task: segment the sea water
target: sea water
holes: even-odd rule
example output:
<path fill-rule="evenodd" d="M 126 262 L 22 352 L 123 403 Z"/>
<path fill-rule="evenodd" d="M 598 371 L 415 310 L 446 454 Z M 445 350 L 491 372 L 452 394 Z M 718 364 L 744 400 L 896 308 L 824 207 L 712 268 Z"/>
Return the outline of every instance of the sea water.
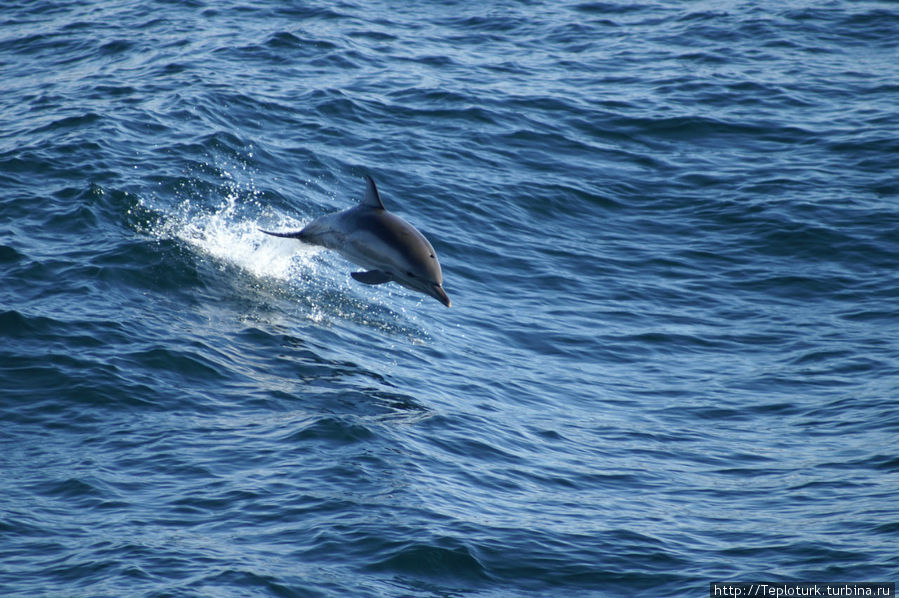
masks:
<path fill-rule="evenodd" d="M 0 11 L 0 589 L 5 596 L 704 596 L 711 581 L 895 581 L 899 573 L 899 340 L 899 8 L 891 2 L 362 2 L 6 1 Z M 393 284 L 368 287 L 349 278 L 355 267 L 334 253 L 262 234 L 258 228 L 291 230 L 361 200 L 365 173 L 375 177 L 386 206 L 424 232 L 438 252 L 453 309 Z"/>

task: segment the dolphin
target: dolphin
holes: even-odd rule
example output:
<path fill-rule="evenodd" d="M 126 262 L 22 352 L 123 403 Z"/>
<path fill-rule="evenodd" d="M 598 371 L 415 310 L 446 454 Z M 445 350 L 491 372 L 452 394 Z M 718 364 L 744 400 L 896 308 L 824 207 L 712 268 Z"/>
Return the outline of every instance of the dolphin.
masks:
<path fill-rule="evenodd" d="M 409 223 L 385 209 L 376 185 L 371 176 L 366 175 L 366 189 L 362 201 L 352 208 L 318 217 L 301 230 L 292 232 L 275 232 L 259 229 L 266 234 L 281 237 L 298 239 L 303 242 L 335 250 L 348 260 L 367 270 L 350 273 L 355 280 L 371 285 L 396 282 L 407 288 L 433 297 L 449 308 L 452 302 L 443 288 L 442 271 L 434 249 L 427 239 Z"/>

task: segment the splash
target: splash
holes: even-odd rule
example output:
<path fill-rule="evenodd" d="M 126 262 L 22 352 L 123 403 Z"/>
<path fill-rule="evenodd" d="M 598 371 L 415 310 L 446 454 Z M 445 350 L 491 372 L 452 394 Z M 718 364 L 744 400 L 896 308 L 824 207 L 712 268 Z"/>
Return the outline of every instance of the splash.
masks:
<path fill-rule="evenodd" d="M 260 201 L 260 194 L 252 178 L 242 183 L 236 179 L 227 166 L 203 164 L 200 170 L 213 171 L 218 179 L 213 185 L 203 185 L 202 172 L 191 173 L 199 176 L 182 179 L 176 189 L 176 195 L 181 200 L 173 206 L 154 206 L 152 202 L 141 201 L 144 210 L 160 215 L 152 224 L 148 223 L 147 232 L 159 239 L 175 239 L 196 251 L 223 263 L 236 266 L 256 277 L 289 281 L 303 274 L 314 274 L 317 268 L 313 256 L 320 250 L 290 240 L 265 235 L 258 228 L 285 229 L 301 229 L 303 222 L 273 209 Z M 222 198 L 218 204 L 211 204 L 209 196 Z"/>
<path fill-rule="evenodd" d="M 233 197 L 229 198 L 215 210 L 207 212 L 192 210 L 189 201 L 178 207 L 179 215 L 166 221 L 162 232 L 185 243 L 200 252 L 227 263 L 235 265 L 257 277 L 267 277 L 287 281 L 304 271 L 314 269 L 313 255 L 318 251 L 314 248 L 266 235 L 259 230 L 259 219 L 240 214 Z M 287 216 L 263 218 L 267 222 L 274 222 L 274 229 L 300 229 L 304 224 Z"/>

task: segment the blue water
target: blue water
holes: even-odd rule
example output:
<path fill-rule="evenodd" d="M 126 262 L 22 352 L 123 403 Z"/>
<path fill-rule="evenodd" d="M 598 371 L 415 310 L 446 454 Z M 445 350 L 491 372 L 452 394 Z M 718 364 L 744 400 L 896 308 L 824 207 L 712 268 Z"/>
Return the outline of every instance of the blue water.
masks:
<path fill-rule="evenodd" d="M 895 581 L 899 575 L 899 128 L 899 7 L 889 2 L 381 2 L 19 1 L 0 7 L 0 592 L 5 596 L 704 596 L 711 580 Z M 349 278 L 354 267 L 332 252 L 261 234 L 257 227 L 295 227 L 360 200 L 364 173 L 376 177 L 386 206 L 418 227 L 437 249 L 453 308 L 393 284 L 369 288 Z"/>

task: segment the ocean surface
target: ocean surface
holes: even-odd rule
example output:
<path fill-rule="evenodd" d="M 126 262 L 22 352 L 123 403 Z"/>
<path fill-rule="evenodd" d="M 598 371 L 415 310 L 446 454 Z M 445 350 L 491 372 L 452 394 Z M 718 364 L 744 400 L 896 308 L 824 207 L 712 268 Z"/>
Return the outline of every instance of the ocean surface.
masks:
<path fill-rule="evenodd" d="M 3 2 L 0 17 L 0 595 L 20 597 L 321 597 L 708 596 L 710 581 L 898 581 L 899 565 L 899 4 L 867 1 L 499 2 L 23 0 Z M 349 277 L 355 267 L 333 252 L 258 232 L 296 227 L 361 200 L 366 173 L 375 177 L 387 208 L 420 228 L 438 251 L 452 308 L 393 284 L 366 287 Z"/>

